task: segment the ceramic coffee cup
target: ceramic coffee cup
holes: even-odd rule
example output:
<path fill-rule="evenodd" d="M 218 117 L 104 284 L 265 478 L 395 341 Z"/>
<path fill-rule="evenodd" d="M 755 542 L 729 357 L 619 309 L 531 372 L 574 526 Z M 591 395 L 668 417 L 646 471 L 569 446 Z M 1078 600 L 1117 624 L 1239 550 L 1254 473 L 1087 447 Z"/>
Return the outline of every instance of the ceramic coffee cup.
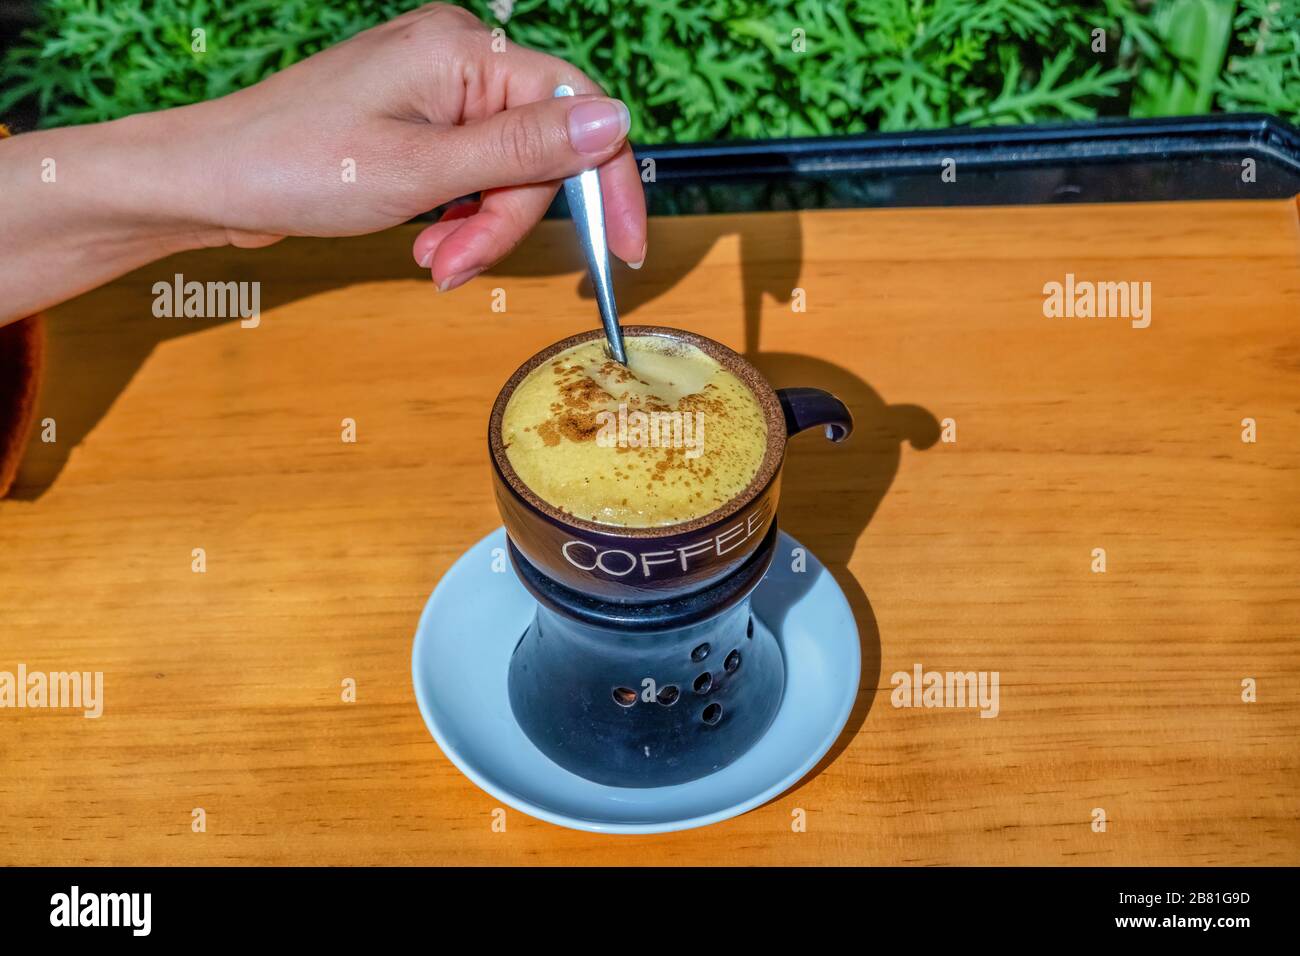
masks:
<path fill-rule="evenodd" d="M 683 595 L 708 587 L 739 567 L 762 544 L 776 517 L 781 471 L 788 437 L 812 427 L 823 427 L 829 440 L 841 442 L 852 432 L 852 413 L 832 394 L 813 387 L 774 389 L 751 363 L 726 346 L 691 332 L 656 326 L 624 326 L 626 336 L 661 336 L 695 345 L 737 376 L 753 392 L 767 423 L 766 453 L 754 478 L 744 490 L 715 511 L 685 522 L 661 527 L 627 528 L 597 523 L 570 515 L 542 500 L 522 482 L 510 464 L 502 438 L 502 420 L 511 395 L 530 372 L 566 349 L 604 335 L 599 329 L 581 333 L 550 346 L 530 358 L 510 377 L 495 401 L 488 426 L 496 501 L 511 542 L 535 568 L 558 583 L 602 601 L 642 603 Z"/>

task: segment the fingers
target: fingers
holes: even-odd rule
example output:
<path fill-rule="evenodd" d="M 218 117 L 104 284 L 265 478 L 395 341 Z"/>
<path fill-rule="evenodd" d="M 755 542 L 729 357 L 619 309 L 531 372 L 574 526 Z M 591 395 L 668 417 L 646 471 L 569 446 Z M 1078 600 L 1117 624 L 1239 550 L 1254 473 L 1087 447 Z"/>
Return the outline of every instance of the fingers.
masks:
<path fill-rule="evenodd" d="M 476 274 L 507 256 L 543 217 L 553 199 L 559 183 L 549 183 L 487 191 L 482 202 L 460 203 L 448 209 L 437 223 L 422 230 L 413 244 L 413 255 L 420 267 L 432 269 L 435 282 L 443 292 L 463 283 L 462 273 Z M 601 170 L 602 196 L 604 200 L 607 238 L 611 253 L 638 270 L 646 257 L 647 239 L 644 195 L 630 148 L 626 148 Z M 447 242 L 455 234 L 455 242 Z"/>
<path fill-rule="evenodd" d="M 494 112 L 553 98 L 555 88 L 562 84 L 572 88 L 576 96 L 608 96 L 607 91 L 577 68 L 557 57 L 510 43 L 505 54 L 485 53 L 485 45 L 476 46 L 476 54 L 469 58 L 469 75 L 477 75 L 483 88 L 494 91 L 500 96 L 479 98 L 478 105 Z M 488 113 L 475 114 L 472 110 L 461 117 L 466 120 L 480 118 Z"/>
<path fill-rule="evenodd" d="M 557 183 L 537 184 L 487 192 L 478 206 L 472 213 L 450 221 L 448 217 L 462 207 L 455 207 L 438 223 L 422 231 L 415 241 L 413 251 L 417 261 L 424 267 L 431 269 L 433 279 L 440 291 L 449 291 L 463 284 L 510 253 L 545 214 L 556 191 Z"/>
<path fill-rule="evenodd" d="M 639 171 L 629 143 L 625 142 L 600 167 L 608 241 L 612 254 L 638 269 L 646 256 L 647 238 L 645 199 Z M 494 78 L 485 80 L 485 86 L 504 89 L 502 104 L 507 109 L 552 97 L 556 86 L 563 83 L 573 88 L 578 96 L 591 95 L 604 96 L 604 91 L 598 84 L 566 62 L 555 57 L 522 47 L 512 46 L 507 56 L 488 56 L 482 67 L 497 74 Z M 590 162 L 580 168 L 591 168 Z"/>
<path fill-rule="evenodd" d="M 461 195 L 483 192 L 481 206 L 454 210 L 419 235 L 412 249 L 418 263 L 428 267 L 441 290 L 453 289 L 506 256 L 545 214 L 560 180 L 592 168 L 600 168 L 610 253 L 638 268 L 645 257 L 647 241 L 645 199 L 636 160 L 626 139 L 631 119 L 624 103 L 604 96 L 599 85 L 562 60 L 511 44 L 505 53 L 492 52 L 470 26 L 459 66 L 465 88 L 455 117 L 427 112 L 428 125 L 418 124 L 419 139 L 407 153 L 422 181 L 431 185 L 431 206 Z M 564 82 L 578 93 L 574 97 L 554 98 L 554 88 Z"/>
<path fill-rule="evenodd" d="M 434 255 L 439 245 L 462 225 L 464 220 L 478 212 L 481 204 L 477 201 L 456 204 L 444 212 L 439 221 L 421 231 L 414 242 L 412 251 L 417 264 L 422 268 L 431 268 Z"/>
<path fill-rule="evenodd" d="M 423 230 L 413 243 L 413 255 L 420 267 L 429 268 L 440 292 L 454 289 L 507 256 L 545 215 L 558 187 L 558 182 L 505 188 L 486 192 L 481 202 L 461 203 L 446 211 L 439 222 Z M 611 253 L 638 270 L 646 257 L 647 243 L 645 203 L 638 171 L 630 148 L 625 146 L 615 158 L 601 168 L 602 196 L 604 200 L 608 242 Z"/>
<path fill-rule="evenodd" d="M 506 257 L 541 220 L 554 197 L 559 184 L 552 182 L 488 191 L 480 203 L 463 203 L 448 209 L 439 222 L 422 230 L 413 244 L 413 254 L 420 267 L 429 268 L 440 292 L 454 289 Z M 645 206 L 631 151 L 602 168 L 602 193 L 606 206 L 607 235 L 611 252 L 638 269 L 646 256 Z M 626 181 L 631 168 L 632 185 Z"/>
<path fill-rule="evenodd" d="M 413 134 L 422 138 L 423 144 L 409 153 L 423 167 L 420 171 L 426 182 L 436 183 L 443 200 L 495 188 L 556 181 L 612 159 L 623 148 L 630 123 L 627 108 L 619 101 L 601 97 L 587 96 L 545 100 L 509 109 L 463 125 L 451 126 L 412 125 Z"/>
<path fill-rule="evenodd" d="M 645 198 L 639 171 L 631 147 L 625 143 L 618 154 L 600 168 L 600 173 L 608 244 L 612 253 L 635 269 L 640 269 L 647 252 L 647 227 Z"/>
<path fill-rule="evenodd" d="M 544 215 L 557 189 L 557 180 L 593 167 L 600 167 L 610 252 L 638 269 L 646 254 L 645 200 L 635 159 L 626 142 L 627 110 L 620 109 L 610 124 L 604 107 L 618 102 L 587 96 L 568 110 L 562 135 L 554 137 L 547 148 L 526 141 L 536 135 L 536 143 L 547 143 L 545 122 L 555 122 L 554 107 L 566 107 L 573 98 L 515 108 L 455 130 L 472 134 L 456 144 L 447 141 L 459 135 L 445 129 L 440 132 L 437 155 L 444 161 L 466 148 L 479 160 L 448 173 L 453 195 L 484 191 L 481 207 L 472 212 L 458 211 L 421 233 L 412 249 L 418 263 L 429 268 L 441 292 L 454 289 L 510 253 Z"/>

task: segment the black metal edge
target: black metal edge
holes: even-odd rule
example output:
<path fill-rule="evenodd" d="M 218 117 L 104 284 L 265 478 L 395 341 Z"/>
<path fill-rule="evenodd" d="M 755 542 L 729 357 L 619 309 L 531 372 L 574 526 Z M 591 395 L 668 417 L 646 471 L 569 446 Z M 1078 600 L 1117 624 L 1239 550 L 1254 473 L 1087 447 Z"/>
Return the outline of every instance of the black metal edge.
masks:
<path fill-rule="evenodd" d="M 968 127 L 945 130 L 786 139 L 713 142 L 637 147 L 637 160 L 654 159 L 657 181 L 702 180 L 740 176 L 815 175 L 862 170 L 878 173 L 915 171 L 950 157 L 963 164 L 987 168 L 1013 168 L 1067 162 L 1132 162 L 1215 156 L 1240 157 L 1244 151 L 1264 155 L 1300 176 L 1300 129 L 1268 114 L 1224 114 L 1193 117 L 1101 120 L 1092 122 L 994 127 Z"/>

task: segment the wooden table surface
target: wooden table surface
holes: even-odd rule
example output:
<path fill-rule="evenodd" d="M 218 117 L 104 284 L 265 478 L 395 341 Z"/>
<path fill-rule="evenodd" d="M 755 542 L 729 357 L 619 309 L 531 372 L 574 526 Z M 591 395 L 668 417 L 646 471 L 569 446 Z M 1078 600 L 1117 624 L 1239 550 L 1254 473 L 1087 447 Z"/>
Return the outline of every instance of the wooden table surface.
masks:
<path fill-rule="evenodd" d="M 0 505 L 0 669 L 103 671 L 105 705 L 99 720 L 60 710 L 0 710 L 0 863 L 529 864 L 1298 864 L 1300 860 L 1300 236 L 1294 201 L 989 209 L 830 211 L 654 220 L 646 268 L 618 274 L 626 321 L 684 326 L 746 350 L 776 385 L 820 384 L 854 408 L 860 431 L 842 448 L 805 435 L 790 448 L 780 521 L 830 566 L 854 605 L 864 648 L 863 688 L 846 732 L 815 774 L 773 802 L 718 826 L 662 836 L 621 837 L 572 832 L 507 809 L 504 832 L 493 831 L 497 801 L 475 787 L 438 750 L 415 707 L 410 676 L 411 637 L 427 597 L 456 556 L 497 526 L 484 439 L 489 404 L 508 374 L 535 349 L 594 323 L 567 223 L 546 223 L 502 269 L 441 297 L 408 257 L 414 226 L 367 238 L 191 253 L 145 269 L 52 311 L 43 416 L 56 420 L 56 443 L 33 441 L 15 493 Z M 262 323 L 153 317 L 153 284 L 180 271 L 188 280 L 260 280 Z M 891 674 L 919 665 L 934 671 L 998 671 L 1000 714 L 891 706 Z M 1069 273 L 1079 280 L 1151 282 L 1152 323 L 1043 316 L 1043 285 Z M 357 421 L 357 442 L 341 441 L 342 419 Z M 956 442 L 937 440 L 943 420 L 956 422 Z M 1242 442 L 1243 418 L 1256 420 L 1257 442 Z M 193 548 L 206 550 L 206 573 L 192 571 Z M 1095 548 L 1106 549 L 1106 573 L 1093 572 Z M 1242 701 L 1244 679 L 1256 681 L 1257 700 Z"/>

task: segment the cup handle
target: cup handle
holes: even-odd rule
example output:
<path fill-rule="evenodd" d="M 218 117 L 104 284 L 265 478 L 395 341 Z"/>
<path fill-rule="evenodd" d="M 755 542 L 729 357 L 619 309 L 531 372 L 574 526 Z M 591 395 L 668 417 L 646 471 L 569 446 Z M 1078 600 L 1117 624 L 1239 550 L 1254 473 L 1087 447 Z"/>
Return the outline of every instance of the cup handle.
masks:
<path fill-rule="evenodd" d="M 776 392 L 783 411 L 788 435 L 792 436 L 807 429 L 824 425 L 826 437 L 833 442 L 839 443 L 848 438 L 853 429 L 853 419 L 850 410 L 840 399 L 821 389 L 808 387 L 778 388 Z"/>

